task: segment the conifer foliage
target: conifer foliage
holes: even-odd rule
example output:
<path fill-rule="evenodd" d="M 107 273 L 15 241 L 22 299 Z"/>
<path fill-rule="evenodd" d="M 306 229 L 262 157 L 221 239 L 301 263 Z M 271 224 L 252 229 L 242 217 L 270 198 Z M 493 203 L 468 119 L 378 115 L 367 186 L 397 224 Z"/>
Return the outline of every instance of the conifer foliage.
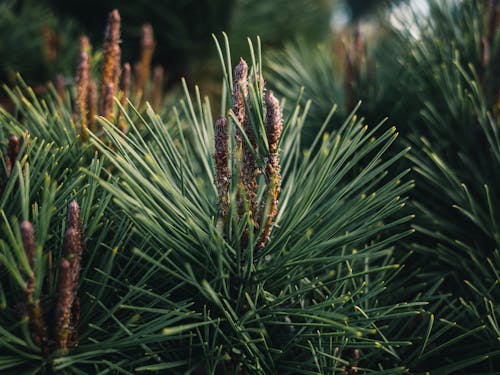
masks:
<path fill-rule="evenodd" d="M 441 353 L 449 353 L 449 358 L 463 358 L 454 366 L 487 371 L 497 371 L 499 362 L 500 316 L 499 302 L 500 297 L 499 216 L 500 192 L 498 184 L 499 156 L 500 145 L 498 136 L 500 87 L 498 72 L 500 57 L 500 1 L 485 1 L 481 2 L 430 2 L 430 16 L 426 28 L 415 18 L 422 35 L 418 41 L 403 32 L 399 32 L 397 47 L 409 51 L 401 61 L 407 73 L 401 75 L 399 84 L 394 86 L 395 91 L 404 95 L 408 108 L 417 107 L 415 111 L 394 113 L 409 127 L 401 130 L 407 134 L 408 142 L 414 146 L 409 159 L 418 175 L 414 203 L 418 219 L 415 226 L 419 234 L 413 247 L 419 254 L 418 266 L 425 264 L 425 278 L 445 279 L 440 289 L 451 294 L 446 307 L 440 306 L 435 311 L 446 335 L 432 341 L 441 347 Z M 446 345 L 454 336 L 456 344 Z"/>
<path fill-rule="evenodd" d="M 430 15 L 413 19 L 419 34 L 393 29 L 379 37 L 387 38 L 371 49 L 359 30 L 336 49 L 338 60 L 332 62 L 325 47 L 313 51 L 301 42 L 263 60 L 260 38 L 249 38 L 247 56 L 234 61 L 226 33 L 214 40 L 222 72 L 220 108 L 215 115 L 213 101 L 182 80 L 183 96 L 172 106 L 162 100 L 163 71 L 150 66 L 156 43 L 151 25 L 144 25 L 139 63 L 122 65 L 120 39 L 121 17 L 116 9 L 109 14 L 102 52 L 93 48 L 87 36 L 81 37 L 74 82 L 62 86 L 60 79 L 45 95 L 39 95 L 18 76 L 16 87 L 4 87 L 15 109 L 0 111 L 0 373 L 53 374 L 312 374 L 495 373 L 499 357 L 499 284 L 498 173 L 500 165 L 498 68 L 500 4 L 496 2 L 429 1 Z M 401 123 L 402 136 L 384 120 L 374 126 L 356 115 L 360 110 L 372 121 L 387 112 Z M 382 58 L 373 50 L 391 45 L 391 59 Z M 369 105 L 355 104 L 365 87 Z M 397 79 L 385 78 L 398 71 Z"/>
<path fill-rule="evenodd" d="M 173 297 L 188 303 L 196 318 L 182 326 L 164 327 L 165 335 L 183 334 L 183 360 L 166 349 L 159 351 L 164 365 L 151 365 L 150 369 L 178 367 L 178 372 L 238 373 L 357 372 L 358 367 L 395 369 L 398 365 L 397 347 L 411 344 L 397 332 L 406 322 L 406 317 L 420 314 L 422 302 L 383 305 L 384 288 L 377 288 L 397 273 L 398 265 L 392 262 L 393 242 L 411 233 L 406 224 L 412 218 L 401 213 L 411 182 L 405 178 L 406 172 L 397 173 L 392 166 L 406 151 L 384 157 L 397 135 L 393 127 L 381 132 L 382 123 L 371 130 L 352 114 L 334 134 L 317 137 L 311 151 L 304 155 L 299 147 L 301 130 L 307 110 L 298 106 L 283 120 L 279 102 L 265 86 L 261 68 L 260 49 L 251 49 L 252 67 L 241 59 L 233 74 L 227 40 L 223 51 L 219 45 L 228 101 L 221 107 L 221 116 L 214 121 L 208 100 L 202 101 L 196 88 L 194 102 L 189 95 L 174 112 L 175 117 L 165 123 L 150 109 L 140 125 L 129 122 L 127 135 L 108 122 L 104 129 L 111 146 L 94 137 L 93 144 L 112 162 L 119 177 L 102 185 L 115 197 L 115 202 L 137 227 L 150 246 L 134 251 L 163 272 L 152 288 L 176 288 Z M 393 360 L 378 355 L 380 346 L 394 354 Z M 390 316 L 394 318 L 388 327 L 384 321 Z"/>
<path fill-rule="evenodd" d="M 373 38 L 359 50 L 368 52 L 363 58 L 359 76 L 349 77 L 344 50 L 357 50 L 355 42 L 342 49 L 325 47 L 314 49 L 304 44 L 290 45 L 283 51 L 270 55 L 270 66 L 276 91 L 289 96 L 294 87 L 304 84 L 305 92 L 317 97 L 318 113 L 325 113 L 329 108 L 322 99 L 328 95 L 338 103 L 348 103 L 353 95 L 365 101 L 360 111 L 372 121 L 385 113 L 399 125 L 402 142 L 412 148 L 408 155 L 406 165 L 415 169 L 416 184 L 409 207 L 416 215 L 412 240 L 403 244 L 415 254 L 407 262 L 407 278 L 400 279 L 406 289 L 420 293 L 431 292 L 429 314 L 423 314 L 421 325 L 427 325 L 428 333 L 424 337 L 424 346 L 429 349 L 428 353 L 408 353 L 403 356 L 412 370 L 449 373 L 492 372 L 498 369 L 499 312 L 498 211 L 500 194 L 498 190 L 498 92 L 500 4 L 497 0 L 473 1 L 444 1 L 431 0 L 424 2 L 428 15 L 406 7 L 405 18 L 391 26 L 392 15 L 381 20 L 386 22 L 377 26 L 378 37 Z M 332 77 L 328 80 L 317 79 L 321 75 Z M 420 286 L 408 289 L 408 284 Z M 307 125 L 314 128 L 315 121 Z"/>

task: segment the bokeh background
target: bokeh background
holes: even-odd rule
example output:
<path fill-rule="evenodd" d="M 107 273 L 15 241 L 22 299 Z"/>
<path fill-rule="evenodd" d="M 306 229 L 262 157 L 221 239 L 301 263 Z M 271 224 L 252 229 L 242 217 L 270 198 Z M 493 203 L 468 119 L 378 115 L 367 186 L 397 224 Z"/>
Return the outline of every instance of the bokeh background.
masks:
<path fill-rule="evenodd" d="M 122 16 L 122 48 L 124 61 L 134 61 L 138 56 L 142 25 L 149 22 L 153 27 L 157 43 L 153 63 L 162 65 L 168 73 L 169 84 L 176 83 L 181 75 L 197 79 L 217 69 L 207 64 L 207 57 L 213 56 L 214 50 L 210 34 L 224 31 L 229 34 L 235 53 L 246 50 L 245 37 L 260 35 L 267 50 L 282 46 L 287 42 L 299 38 L 310 44 L 331 41 L 335 33 L 362 23 L 374 23 L 389 12 L 393 12 L 400 0 L 274 0 L 270 1 L 248 0 L 168 0 L 162 1 L 138 0 L 90 0 L 86 2 L 58 0 L 1 0 L 0 8 L 0 81 L 13 82 L 15 72 L 22 72 L 24 78 L 33 85 L 42 84 L 59 73 L 70 76 L 74 71 L 79 35 L 88 34 L 93 44 L 101 45 L 107 15 L 111 9 L 118 8 Z"/>

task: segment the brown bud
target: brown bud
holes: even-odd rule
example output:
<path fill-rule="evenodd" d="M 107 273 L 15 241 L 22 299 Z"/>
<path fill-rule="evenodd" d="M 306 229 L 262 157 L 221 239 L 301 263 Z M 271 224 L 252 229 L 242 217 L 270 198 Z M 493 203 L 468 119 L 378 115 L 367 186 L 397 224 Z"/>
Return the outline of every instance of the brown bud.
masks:
<path fill-rule="evenodd" d="M 44 26 L 42 31 L 43 35 L 43 49 L 45 58 L 47 62 L 52 63 L 57 60 L 59 47 L 59 39 L 55 31 L 52 27 L 48 26 Z"/>
<path fill-rule="evenodd" d="M 28 304 L 28 314 L 29 314 L 31 323 L 40 328 L 44 325 L 40 323 L 38 318 L 34 312 L 39 310 L 39 302 L 34 297 L 35 285 L 36 283 L 34 271 L 35 263 L 35 253 L 36 247 L 34 230 L 32 225 L 29 221 L 25 220 L 20 223 L 20 229 L 22 241 L 31 272 L 26 275 L 26 284 L 25 291 Z"/>
<path fill-rule="evenodd" d="M 123 97 L 128 98 L 130 92 L 131 74 L 131 67 L 129 63 L 124 63 L 123 66 L 120 83 L 120 90 L 124 93 Z M 122 103 L 124 102 L 122 99 Z"/>
<path fill-rule="evenodd" d="M 80 208 L 76 200 L 72 200 L 68 205 L 67 216 L 67 228 L 74 228 L 78 230 L 80 233 L 81 229 Z"/>
<path fill-rule="evenodd" d="M 45 324 L 42 310 L 40 300 L 36 299 L 29 302 L 28 305 L 28 312 L 30 327 L 32 330 L 32 336 L 37 337 L 36 341 L 38 346 L 41 347 L 42 353 L 46 356 L 49 352 L 48 341 L 48 332 L 46 324 Z"/>
<path fill-rule="evenodd" d="M 242 148 L 242 166 L 241 173 L 240 190 L 243 189 L 246 200 L 252 221 L 255 215 L 256 207 L 255 199 L 258 186 L 257 183 L 257 177 L 260 172 L 250 147 L 256 150 L 257 145 L 254 132 L 251 126 L 250 120 L 246 111 L 246 104 L 250 107 L 250 103 L 246 103 L 248 95 L 248 65 L 241 57 L 239 62 L 234 71 L 233 93 L 232 94 L 233 106 L 232 108 L 247 137 L 250 142 L 250 145 L 243 141 L 238 128 L 235 132 L 236 138 L 236 148 Z M 244 205 L 242 200 L 241 191 L 238 204 L 241 212 Z"/>
<path fill-rule="evenodd" d="M 32 224 L 27 220 L 21 221 L 20 228 L 21 236 L 23 244 L 26 254 L 31 270 L 34 270 L 35 252 L 35 246 L 36 248 L 35 239 L 35 235 L 34 230 Z"/>
<path fill-rule="evenodd" d="M 158 111 L 159 107 L 160 107 L 162 98 L 162 94 L 164 75 L 164 71 L 162 67 L 157 65 L 154 69 L 153 87 L 152 94 L 152 105 L 155 110 Z"/>
<path fill-rule="evenodd" d="M 151 64 L 154 51 L 155 47 L 154 35 L 152 26 L 149 24 L 145 24 L 142 28 L 142 36 L 140 48 L 141 48 L 140 69 L 138 77 L 138 84 L 140 91 L 141 89 L 144 95 L 147 83 L 150 78 Z"/>
<path fill-rule="evenodd" d="M 134 87 L 133 87 L 135 96 L 138 96 L 141 90 L 140 84 L 142 67 L 140 62 L 136 62 L 134 65 L 133 69 L 134 75 Z M 142 95 L 144 94 L 142 93 L 141 93 Z"/>
<path fill-rule="evenodd" d="M 36 343 L 34 344 L 40 347 L 42 346 L 42 338 L 38 335 L 35 334 L 33 338 L 33 342 Z"/>
<path fill-rule="evenodd" d="M 155 47 L 155 43 L 153 29 L 151 25 L 149 24 L 144 24 L 142 27 L 141 49 L 151 49 Z"/>
<path fill-rule="evenodd" d="M 215 183 L 217 187 L 219 195 L 218 203 L 219 207 L 219 215 L 224 221 L 227 214 L 229 207 L 230 172 L 228 167 L 229 159 L 228 139 L 227 126 L 227 121 L 225 117 L 220 117 L 216 120 L 215 127 L 215 151 L 214 158 L 216 173 L 216 178 Z"/>
<path fill-rule="evenodd" d="M 88 54 L 90 51 L 90 45 L 89 38 L 85 35 L 84 35 L 80 37 L 80 52 L 84 52 Z"/>
<path fill-rule="evenodd" d="M 81 259 L 84 247 L 83 244 L 83 239 L 82 226 L 80 218 L 80 208 L 75 199 L 68 204 L 67 221 L 67 229 L 65 233 L 63 248 L 63 253 L 66 258 L 68 258 L 71 266 L 73 284 L 74 286 L 74 293 L 76 297 L 80 270 Z"/>
<path fill-rule="evenodd" d="M 488 39 L 485 37 L 484 36 L 481 40 L 482 44 L 482 59 L 481 63 L 484 70 L 485 69 L 488 67 L 490 60 L 490 47 Z"/>
<path fill-rule="evenodd" d="M 282 116 L 278 100 L 273 95 L 272 91 L 268 91 L 265 98 L 266 110 L 266 129 L 270 153 L 276 153 L 278 150 L 278 145 L 282 130 Z"/>
<path fill-rule="evenodd" d="M 130 94 L 131 72 L 131 68 L 129 63 L 125 63 L 123 66 L 120 83 L 120 88 L 122 95 L 120 101 L 121 106 L 125 109 L 127 105 L 128 98 Z M 123 115 L 121 111 L 118 114 L 118 125 L 119 129 L 123 132 L 127 132 L 127 125 Z"/>
<path fill-rule="evenodd" d="M 252 150 L 256 153 L 257 147 L 255 136 L 248 119 L 245 119 L 244 128 L 246 134 L 250 142 L 250 146 L 245 142 L 242 146 L 242 169 L 241 178 L 243 187 L 245 191 L 247 202 L 250 212 L 251 218 L 253 219 L 256 213 L 256 195 L 258 188 L 257 178 L 260 172 Z"/>
<path fill-rule="evenodd" d="M 232 102 L 232 109 L 236 117 L 241 125 L 243 126 L 246 120 L 245 101 L 248 95 L 248 66 L 244 59 L 240 58 L 240 63 L 236 67 L 234 71 L 233 83 Z M 242 143 L 242 139 L 238 129 L 236 129 L 236 144 L 237 148 L 241 147 Z"/>
<path fill-rule="evenodd" d="M 101 113 L 102 116 L 108 118 L 106 119 L 112 120 L 113 116 L 113 99 L 115 92 L 113 83 L 108 83 L 110 84 L 107 84 L 105 89 L 103 99 L 102 101 L 103 105 Z"/>
<path fill-rule="evenodd" d="M 109 105 L 106 93 L 110 84 L 115 86 L 119 76 L 120 62 L 119 64 L 120 54 L 120 49 L 119 45 L 120 37 L 120 16 L 118 10 L 113 10 L 109 15 L 105 35 L 103 50 L 103 56 L 101 78 L 100 101 L 99 110 L 100 114 L 106 117 L 105 113 Z M 113 91 L 111 97 L 115 95 Z"/>
<path fill-rule="evenodd" d="M 68 341 L 68 346 L 70 347 L 74 347 L 78 345 L 78 335 L 77 326 L 80 319 L 80 299 L 76 296 L 75 296 L 72 307 L 71 328 L 70 337 Z"/>
<path fill-rule="evenodd" d="M 77 295 L 79 279 L 81 259 L 83 250 L 82 231 L 82 226 L 80 216 L 80 208 L 75 199 L 68 204 L 67 221 L 67 228 L 64 239 L 63 250 L 64 258 L 61 263 L 59 281 L 59 299 L 57 309 L 57 342 L 58 346 L 63 352 L 67 351 L 69 347 L 77 345 L 78 337 L 75 327 L 79 320 L 80 316 L 80 302 Z"/>
<path fill-rule="evenodd" d="M 71 227 L 66 230 L 65 235 L 63 248 L 63 252 L 64 256 L 69 258 L 72 268 L 77 275 L 79 272 L 80 264 L 80 260 L 83 250 L 81 240 L 81 236 L 78 230 L 73 227 Z"/>
<path fill-rule="evenodd" d="M 75 298 L 73 302 L 72 311 L 72 325 L 75 326 L 76 326 L 80 319 L 81 308 L 80 305 L 80 300 L 78 296 L 75 296 Z M 74 335 L 76 332 L 75 330 Z"/>
<path fill-rule="evenodd" d="M 26 286 L 25 291 L 27 299 L 27 307 L 30 325 L 33 330 L 33 337 L 39 336 L 40 346 L 42 350 L 46 350 L 47 336 L 47 330 L 44 321 L 40 300 L 34 297 L 35 284 L 36 282 L 34 271 L 35 265 L 35 233 L 32 225 L 29 221 L 25 220 L 21 222 L 20 227 L 21 236 L 23 244 L 29 264 L 31 272 L 26 279 Z"/>
<path fill-rule="evenodd" d="M 68 352 L 68 343 L 71 333 L 71 311 L 74 298 L 72 274 L 71 266 L 68 260 L 63 258 L 61 262 L 59 270 L 58 291 L 59 293 L 56 312 L 56 339 L 57 347 L 63 352 Z"/>
<path fill-rule="evenodd" d="M 9 177 L 11 174 L 13 169 L 19 153 L 21 144 L 17 136 L 16 135 L 12 135 L 9 140 L 7 148 L 7 156 L 6 160 L 7 174 Z"/>
<path fill-rule="evenodd" d="M 266 200 L 266 204 L 262 206 L 259 216 L 263 221 L 264 228 L 257 244 L 257 249 L 262 249 L 270 242 L 270 236 L 274 223 L 275 218 L 278 212 L 278 200 L 281 188 L 281 181 L 278 145 L 282 130 L 282 115 L 278 100 L 274 96 L 270 90 L 265 97 L 266 111 L 266 130 L 270 153 L 266 163 L 265 170 L 266 181 L 268 182 Z M 268 208 L 267 216 L 265 214 L 266 205 Z"/>
<path fill-rule="evenodd" d="M 77 92 L 77 104 L 76 102 L 77 115 L 80 121 L 82 141 L 86 141 L 88 137 L 87 118 L 87 104 L 88 90 L 90 70 L 89 60 L 88 56 L 86 52 L 81 52 L 80 54 L 78 67 L 77 72 L 76 80 Z"/>
<path fill-rule="evenodd" d="M 115 88 L 119 87 L 121 72 L 121 50 L 118 44 L 117 44 L 113 46 L 114 50 L 114 60 L 115 58 L 113 69 L 113 77 L 112 82 Z"/>
<path fill-rule="evenodd" d="M 95 130 L 95 118 L 97 115 L 97 87 L 95 81 L 91 80 L 88 87 L 87 104 L 88 111 L 87 114 L 87 120 L 88 128 L 91 132 Z"/>
<path fill-rule="evenodd" d="M 358 360 L 360 359 L 360 353 L 358 349 L 354 349 L 353 352 L 353 359 Z"/>
<path fill-rule="evenodd" d="M 61 100 L 64 101 L 65 99 L 65 80 L 63 75 L 61 74 L 57 74 L 55 80 L 55 88 L 58 95 Z"/>

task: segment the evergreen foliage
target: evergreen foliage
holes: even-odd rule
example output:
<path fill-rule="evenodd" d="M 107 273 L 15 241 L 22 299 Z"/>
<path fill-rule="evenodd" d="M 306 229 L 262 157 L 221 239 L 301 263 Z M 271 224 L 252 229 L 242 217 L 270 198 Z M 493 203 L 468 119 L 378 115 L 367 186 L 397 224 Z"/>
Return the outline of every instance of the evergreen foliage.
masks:
<path fill-rule="evenodd" d="M 428 345 L 436 348 L 423 355 L 420 363 L 415 363 L 414 371 L 434 370 L 448 373 L 478 371 L 494 371 L 498 369 L 498 299 L 499 270 L 498 253 L 498 193 L 495 186 L 498 179 L 498 114 L 499 6 L 497 1 L 428 1 L 429 14 L 424 17 L 416 11 L 400 24 L 413 26 L 401 28 L 378 27 L 378 38 L 370 41 L 372 53 L 367 54 L 369 76 L 363 73 L 363 64 L 360 77 L 346 75 L 343 50 L 334 49 L 333 55 L 326 46 L 315 50 L 304 45 L 289 45 L 284 52 L 273 53 L 270 57 L 275 88 L 285 95 L 302 83 L 305 92 L 318 98 L 319 111 L 323 113 L 329 108 L 320 99 L 329 96 L 338 103 L 346 103 L 352 93 L 344 83 L 353 78 L 355 96 L 366 101 L 361 111 L 372 121 L 385 113 L 401 127 L 403 143 L 412 146 L 407 165 L 414 166 L 416 182 L 409 208 L 416 213 L 414 228 L 418 231 L 410 247 L 415 253 L 408 260 L 410 274 L 423 289 L 437 292 L 429 308 L 430 315 L 426 319 L 429 328 Z M 317 79 L 322 76 L 334 77 L 329 80 Z"/>
<path fill-rule="evenodd" d="M 500 143 L 498 137 L 499 91 L 498 65 L 500 47 L 498 35 L 500 7 L 498 2 L 464 2 L 457 4 L 450 2 L 431 2 L 431 13 L 424 26 L 415 19 L 421 34 L 419 41 L 401 34 L 402 48 L 411 52 L 403 57 L 401 63 L 405 70 L 395 88 L 400 93 L 404 91 L 405 107 L 416 106 L 416 111 L 395 113 L 407 126 L 408 141 L 415 145 L 409 159 L 414 164 L 418 179 L 414 202 L 417 214 L 416 230 L 421 234 L 413 247 L 419 254 L 419 265 L 427 278 L 446 278 L 441 290 L 450 292 L 450 307 L 437 311 L 440 316 L 454 316 L 461 326 L 458 333 L 463 339 L 462 344 L 449 347 L 449 356 L 476 359 L 489 357 L 482 368 L 484 372 L 498 370 L 500 330 L 498 323 L 500 316 L 498 301 L 500 297 L 499 273 L 500 267 L 498 225 L 498 212 L 500 193 L 497 187 Z M 446 336 L 439 341 L 445 342 L 451 338 Z"/>
<path fill-rule="evenodd" d="M 150 109 L 142 124 L 129 123 L 129 132 L 125 135 L 109 122 L 105 127 L 106 135 L 113 140 L 111 147 L 94 137 L 98 149 L 112 162 L 119 173 L 115 183 L 102 181 L 104 187 L 113 194 L 119 207 L 137 226 L 141 234 L 150 241 L 151 249 L 137 249 L 136 253 L 162 270 L 162 278 L 151 287 L 176 288 L 177 297 L 188 302 L 205 327 L 197 329 L 196 320 L 183 327 L 167 327 L 164 333 L 175 334 L 182 328 L 186 335 L 184 352 L 191 355 L 185 362 L 178 363 L 182 373 L 199 368 L 211 373 L 233 373 L 240 371 L 255 373 L 299 373 L 340 371 L 353 365 L 348 359 L 361 353 L 363 367 L 399 372 L 398 348 L 411 344 L 401 333 L 409 318 L 421 314 L 423 302 L 409 303 L 385 296 L 385 284 L 398 273 L 398 265 L 393 262 L 393 243 L 411 233 L 405 224 L 412 218 L 399 213 L 412 182 L 405 181 L 406 172 L 395 173 L 392 166 L 406 151 L 389 158 L 384 156 L 395 139 L 395 129 L 380 131 L 381 124 L 370 130 L 352 114 L 337 131 L 329 136 L 318 135 L 313 152 L 304 156 L 299 146 L 301 130 L 306 114 L 297 105 L 283 124 L 283 137 L 280 142 L 282 181 L 279 209 L 269 243 L 259 246 L 264 219 L 271 212 L 266 196 L 270 187 L 270 176 L 262 172 L 256 179 L 255 202 L 241 197 L 249 192 L 245 148 L 249 148 L 259 170 L 264 171 L 270 158 L 269 105 L 264 106 L 264 96 L 259 58 L 252 65 L 248 95 L 239 106 L 235 98 L 242 94 L 248 78 L 239 64 L 232 76 L 228 44 L 221 55 L 228 93 L 233 92 L 233 104 L 223 104 L 220 115 L 230 114 L 231 133 L 240 134 L 243 150 L 238 151 L 238 138 L 231 142 L 229 202 L 227 216 L 221 218 L 220 201 L 214 184 L 215 176 L 211 155 L 215 152 L 213 121 L 208 101 L 202 101 L 198 90 L 193 100 L 188 96 L 165 125 Z M 179 360 L 163 349 L 164 366 Z M 381 358 L 382 350 L 390 354 Z M 357 178 L 350 177 L 355 170 Z"/>
<path fill-rule="evenodd" d="M 73 82 L 58 82 L 41 95 L 17 76 L 17 86 L 4 86 L 14 110 L 0 109 L 0 368 L 2 374 L 128 374 L 144 372 L 163 374 L 469 374 L 499 373 L 500 232 L 498 226 L 500 151 L 499 116 L 500 1 L 428 1 L 430 13 L 405 19 L 413 26 L 403 30 L 396 25 L 369 29 L 355 25 L 333 38 L 333 45 L 310 46 L 305 38 L 262 56 L 260 38 L 248 38 L 248 52 L 230 48 L 226 33 L 222 43 L 214 37 L 223 77 L 219 93 L 214 100 L 182 79 L 182 94 L 173 106 L 161 96 L 163 73 L 150 67 L 156 43 L 151 26 L 144 26 L 138 68 L 121 63 L 120 13 L 110 12 L 102 50 L 92 47 L 87 37 L 82 37 Z M 276 12 L 274 7 L 241 0 L 242 16 L 272 40 L 273 30 L 257 23 Z M 313 8 L 302 19 L 305 30 L 319 8 Z M 386 114 L 400 125 L 401 135 L 383 119 Z"/>

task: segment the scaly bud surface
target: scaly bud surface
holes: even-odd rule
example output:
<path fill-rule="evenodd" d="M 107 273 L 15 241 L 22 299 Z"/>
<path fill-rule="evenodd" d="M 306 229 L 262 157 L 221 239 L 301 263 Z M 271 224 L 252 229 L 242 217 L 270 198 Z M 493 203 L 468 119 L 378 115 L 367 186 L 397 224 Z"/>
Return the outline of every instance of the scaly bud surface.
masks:
<path fill-rule="evenodd" d="M 219 216 L 225 220 L 229 207 L 229 190 L 231 177 L 228 165 L 229 161 L 228 137 L 227 126 L 227 121 L 225 117 L 220 117 L 216 120 L 215 127 L 215 151 L 214 158 L 216 173 L 216 178 L 215 183 L 217 187 L 219 195 L 218 199 L 219 211 Z"/>

